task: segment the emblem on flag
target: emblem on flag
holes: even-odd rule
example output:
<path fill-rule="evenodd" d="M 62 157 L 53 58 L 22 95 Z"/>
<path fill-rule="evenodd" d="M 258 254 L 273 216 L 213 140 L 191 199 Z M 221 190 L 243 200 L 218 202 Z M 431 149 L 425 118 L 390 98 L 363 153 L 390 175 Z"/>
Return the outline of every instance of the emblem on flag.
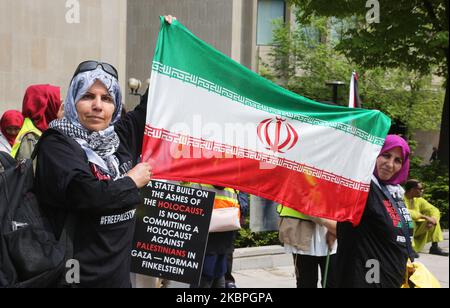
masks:
<path fill-rule="evenodd" d="M 284 153 L 293 148 L 297 144 L 298 140 L 298 134 L 291 124 L 290 124 L 284 119 L 277 117 L 263 120 L 258 126 L 257 130 L 258 136 L 260 140 L 265 146 L 269 150 L 275 153 Z"/>

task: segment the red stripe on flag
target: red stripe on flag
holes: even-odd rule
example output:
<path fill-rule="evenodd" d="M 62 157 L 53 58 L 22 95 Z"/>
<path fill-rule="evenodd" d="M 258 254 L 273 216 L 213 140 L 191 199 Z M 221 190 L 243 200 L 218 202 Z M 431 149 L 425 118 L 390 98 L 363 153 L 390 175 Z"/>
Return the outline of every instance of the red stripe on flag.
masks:
<path fill-rule="evenodd" d="M 354 189 L 329 181 L 286 168 L 278 166 L 268 169 L 260 168 L 265 165 L 260 161 L 248 158 L 240 158 L 231 154 L 227 154 L 204 148 L 195 148 L 191 146 L 174 143 L 170 141 L 151 137 L 147 133 L 144 137 L 143 154 L 143 161 L 148 161 L 152 164 L 154 178 L 178 181 L 188 181 L 230 187 L 275 201 L 308 215 L 332 219 L 339 221 L 350 221 L 355 225 L 359 223 L 363 212 L 368 192 Z"/>

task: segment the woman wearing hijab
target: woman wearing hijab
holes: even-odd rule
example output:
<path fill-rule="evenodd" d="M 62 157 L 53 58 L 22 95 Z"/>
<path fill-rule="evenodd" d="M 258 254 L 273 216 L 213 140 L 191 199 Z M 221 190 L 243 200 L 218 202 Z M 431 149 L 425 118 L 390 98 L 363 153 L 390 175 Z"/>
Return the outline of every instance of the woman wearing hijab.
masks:
<path fill-rule="evenodd" d="M 33 85 L 27 88 L 23 101 L 22 112 L 25 119 L 24 123 L 17 137 L 12 149 L 12 156 L 19 160 L 30 158 L 36 144 L 39 138 L 48 128 L 50 122 L 56 119 L 61 107 L 60 92 L 60 88 L 52 85 Z"/>
<path fill-rule="evenodd" d="M 40 203 L 50 218 L 50 222 L 56 234 L 61 234 L 66 219 L 70 214 L 74 221 L 75 229 L 73 237 L 74 253 L 73 259 L 78 260 L 80 264 L 80 287 L 130 287 L 130 254 L 135 222 L 135 208 L 141 201 L 138 190 L 150 181 L 150 166 L 146 164 L 137 164 L 141 151 L 146 115 L 147 94 L 141 101 L 140 105 L 123 119 L 120 119 L 122 100 L 116 71 L 110 64 L 88 61 L 80 64 L 70 85 L 65 103 L 65 115 L 63 119 L 53 121 L 49 128 L 39 141 L 35 186 Z"/>
<path fill-rule="evenodd" d="M 348 222 L 335 222 L 325 219 L 317 219 L 318 222 L 324 224 L 328 229 L 330 234 L 337 236 L 338 246 L 336 264 L 338 287 L 354 287 L 359 288 L 386 287 L 397 288 L 401 286 L 405 275 L 407 259 L 415 260 L 411 244 L 411 240 L 413 224 L 408 211 L 403 201 L 404 190 L 399 185 L 407 180 L 409 169 L 409 158 L 410 150 L 406 141 L 397 135 L 388 135 L 377 160 L 365 209 L 359 225 L 355 226 Z"/>
<path fill-rule="evenodd" d="M 45 211 L 56 234 L 61 234 L 67 220 L 71 220 L 75 227 L 71 235 L 73 242 L 73 259 L 79 261 L 80 271 L 80 280 L 76 287 L 131 288 L 130 273 L 131 249 L 135 226 L 135 214 L 137 205 L 142 203 L 138 189 L 144 187 L 151 180 L 151 166 L 147 163 L 137 163 L 141 152 L 146 119 L 147 91 L 136 108 L 121 119 L 122 99 L 116 69 L 109 64 L 95 61 L 86 61 L 79 65 L 72 79 L 64 105 L 64 118 L 52 122 L 49 128 L 39 140 L 35 183 L 35 187 L 40 203 Z M 172 18 L 166 17 L 166 21 L 170 22 Z"/>
<path fill-rule="evenodd" d="M 11 153 L 11 148 L 23 124 L 24 120 L 23 115 L 18 111 L 14 110 L 10 110 L 5 112 L 0 120 L 0 151 Z"/>

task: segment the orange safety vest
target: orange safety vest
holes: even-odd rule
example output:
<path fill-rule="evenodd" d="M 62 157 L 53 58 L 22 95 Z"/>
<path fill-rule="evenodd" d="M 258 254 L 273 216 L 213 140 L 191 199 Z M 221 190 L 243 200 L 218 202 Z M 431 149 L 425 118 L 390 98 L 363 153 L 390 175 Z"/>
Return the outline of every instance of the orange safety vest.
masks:
<path fill-rule="evenodd" d="M 194 188 L 210 191 L 215 193 L 215 197 L 213 209 L 215 209 L 235 207 L 239 209 L 239 218 L 240 216 L 240 208 L 238 200 L 238 191 L 232 188 L 218 189 L 212 185 L 207 184 L 203 184 L 184 182 L 180 185 L 195 187 Z"/>

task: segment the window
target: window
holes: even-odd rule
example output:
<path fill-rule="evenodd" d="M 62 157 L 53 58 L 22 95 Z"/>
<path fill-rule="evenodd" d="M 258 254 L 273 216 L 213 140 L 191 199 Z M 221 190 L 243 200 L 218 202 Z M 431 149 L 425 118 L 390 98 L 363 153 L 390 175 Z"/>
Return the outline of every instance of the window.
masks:
<path fill-rule="evenodd" d="M 355 17 L 348 18 L 344 19 L 340 19 L 333 16 L 330 20 L 330 43 L 334 46 L 335 46 L 339 43 L 345 38 L 344 33 L 350 29 L 353 28 L 356 23 L 356 21 Z"/>
<path fill-rule="evenodd" d="M 258 0 L 257 33 L 257 45 L 271 45 L 273 38 L 273 31 L 274 27 L 273 24 L 273 20 L 278 19 L 285 19 L 285 0 Z"/>

